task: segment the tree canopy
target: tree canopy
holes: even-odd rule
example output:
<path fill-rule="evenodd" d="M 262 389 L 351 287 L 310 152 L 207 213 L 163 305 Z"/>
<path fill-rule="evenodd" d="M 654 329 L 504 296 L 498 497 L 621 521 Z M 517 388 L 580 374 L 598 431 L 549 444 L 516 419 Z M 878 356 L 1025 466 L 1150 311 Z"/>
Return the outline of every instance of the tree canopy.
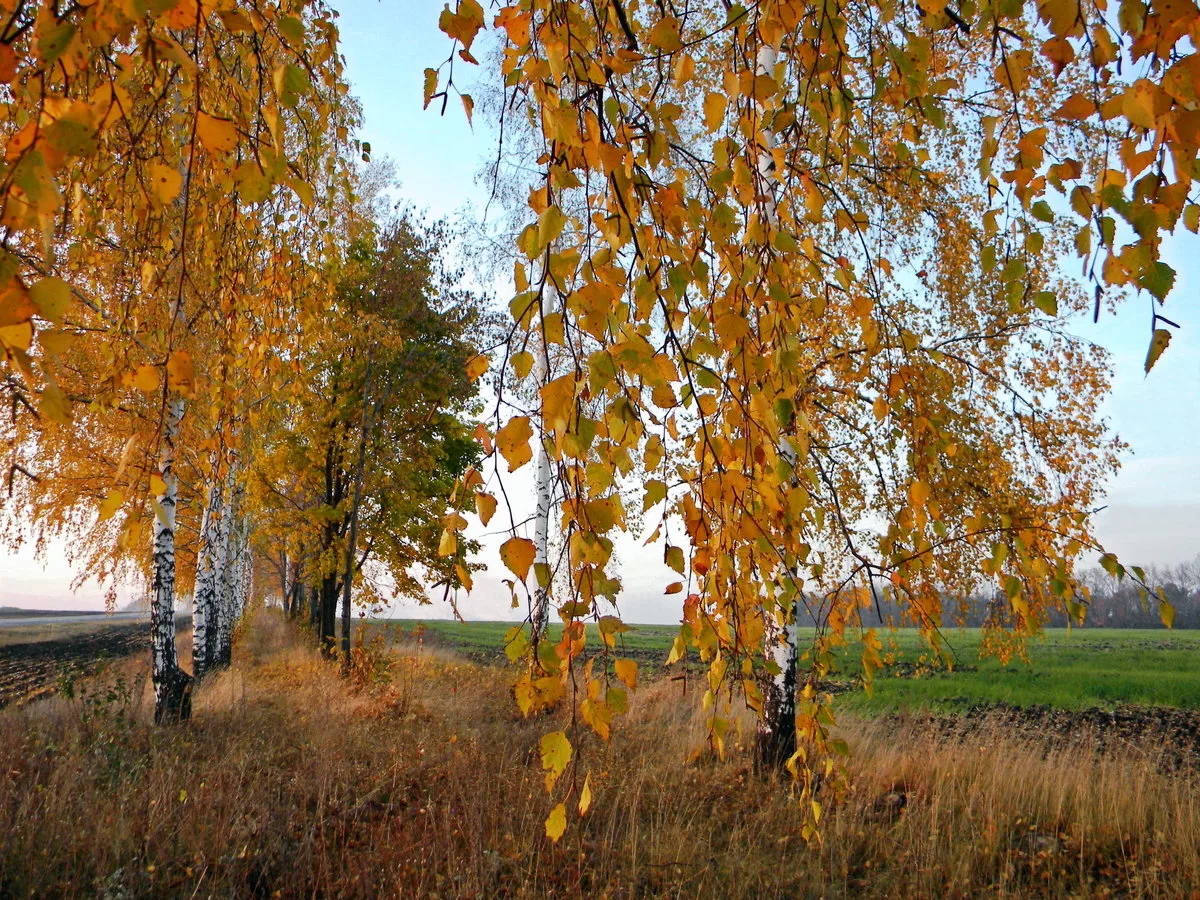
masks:
<path fill-rule="evenodd" d="M 400 575 L 416 560 L 446 586 L 471 584 L 465 509 L 491 520 L 501 477 L 539 458 L 537 540 L 513 533 L 500 550 L 515 591 L 529 583 L 533 628 L 515 701 L 528 714 L 580 692 L 580 718 L 604 738 L 637 682 L 636 664 L 621 656 L 614 537 L 644 515 L 677 578 L 663 588 L 683 601 L 674 661 L 692 646 L 709 665 L 705 701 L 713 749 L 723 752 L 737 701 L 792 731 L 785 758 L 818 825 L 817 779 L 836 785 L 827 675 L 836 646 L 858 635 L 867 681 L 880 660 L 866 611 L 887 601 L 937 645 L 948 602 L 990 586 L 1004 594 L 1018 631 L 1036 630 L 1054 610 L 1079 620 L 1091 595 L 1074 564 L 1098 545 L 1089 513 L 1122 448 L 1099 415 L 1109 376 L 1105 357 L 1073 325 L 1135 294 L 1151 305 L 1147 372 L 1168 346 L 1173 323 L 1163 312 L 1176 276 L 1160 254 L 1166 233 L 1200 227 L 1193 187 L 1200 136 L 1194 0 L 999 2 L 580 0 L 459 1 L 440 16 L 452 52 L 424 75 L 425 104 L 456 95 L 455 69 L 493 59 L 506 120 L 519 119 L 536 149 L 524 228 L 515 242 L 508 336 L 502 355 L 477 350 L 476 305 L 456 293 L 436 262 L 440 236 L 402 219 L 378 232 L 358 158 L 369 159 L 337 51 L 336 14 L 322 2 L 209 0 L 64 5 L 9 0 L 0 41 L 0 339 L 8 518 L 36 517 L 40 534 L 68 534 L 92 571 L 154 573 L 155 683 L 183 705 L 171 612 L 178 585 L 204 585 L 252 548 L 250 511 L 273 527 L 256 544 L 297 559 L 321 592 L 323 637 L 340 578 L 346 591 L 371 553 Z M 546 831 L 562 836 L 568 799 L 586 814 L 591 782 L 559 777 L 579 760 L 580 729 L 547 733 L 540 746 L 549 790 L 559 798 Z M 497 478 L 476 465 L 460 415 L 494 361 L 495 419 L 475 432 Z M 555 641 L 539 625 L 554 581 L 546 548 L 551 515 L 570 570 L 552 598 L 565 627 Z M 598 622 L 603 654 L 582 665 L 588 619 Z M 495 34 L 495 54 L 479 52 L 482 31 Z M 1100 563 L 1117 577 L 1125 568 L 1107 553 Z"/>
<path fill-rule="evenodd" d="M 520 116 L 536 136 L 537 172 L 528 185 L 530 223 L 517 240 L 509 361 L 515 367 L 527 345 L 559 360 L 533 411 L 500 402 L 493 445 L 510 472 L 532 459 L 531 441 L 550 452 L 563 501 L 558 523 L 569 545 L 571 585 L 556 601 L 566 630 L 552 652 L 537 651 L 516 700 L 527 711 L 553 704 L 573 683 L 587 618 L 597 619 L 607 644 L 624 627 L 613 613 L 622 586 L 610 572 L 614 533 L 628 527 L 618 483 L 636 476 L 668 562 L 681 577 L 665 589 L 683 598 L 683 623 L 672 659 L 692 644 L 708 664 L 710 739 L 722 750 L 733 693 L 762 711 L 780 674 L 772 649 L 797 622 L 806 624 L 792 769 L 811 798 L 817 756 L 831 755 L 829 699 L 821 687 L 836 645 L 859 632 L 867 679 L 880 660 L 864 613 L 886 595 L 937 645 L 944 601 L 992 583 L 1005 593 L 1020 630 L 1036 630 L 1052 609 L 1083 616 L 1089 589 L 1074 576 L 1074 561 L 1097 544 L 1089 514 L 1121 447 L 1099 416 L 1109 374 L 1104 353 L 1073 333 L 1071 323 L 1129 294 L 1145 292 L 1154 313 L 1147 372 L 1170 340 L 1161 311 L 1175 277 L 1160 255 L 1162 237 L 1182 223 L 1195 232 L 1200 214 L 1191 194 L 1196 151 L 1195 4 L 951 2 L 672 2 L 524 0 L 486 12 L 475 0 L 462 0 L 439 21 L 454 48 L 443 66 L 425 70 L 426 103 L 454 95 L 456 70 L 475 61 L 482 30 L 495 29 L 506 116 Z M 586 669 L 583 719 L 603 735 L 620 706 L 601 685 L 624 673 L 619 659 L 611 670 Z M 534 557 L 526 539 L 514 535 L 504 562 L 524 581 Z M 1070 256 L 1080 259 L 1091 291 L 1063 272 Z M 553 838 L 566 826 L 562 803 L 546 825 Z M 571 751 L 556 740 L 547 767 Z M 492 508 L 488 486 L 478 486 L 479 507 Z"/>

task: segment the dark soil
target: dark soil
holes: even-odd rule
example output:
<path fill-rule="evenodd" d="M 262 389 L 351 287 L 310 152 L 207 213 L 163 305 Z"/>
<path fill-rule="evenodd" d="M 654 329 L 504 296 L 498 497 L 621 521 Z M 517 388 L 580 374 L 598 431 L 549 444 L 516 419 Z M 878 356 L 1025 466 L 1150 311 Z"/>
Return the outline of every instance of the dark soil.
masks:
<path fill-rule="evenodd" d="M 1097 755 L 1116 750 L 1132 751 L 1154 757 L 1165 770 L 1200 769 L 1200 710 L 1147 706 L 1123 706 L 1112 709 L 1091 708 L 1080 710 L 1061 709 L 1044 705 L 1021 707 L 999 703 L 977 705 L 955 714 L 888 715 L 884 720 L 895 727 L 908 726 L 933 729 L 948 739 L 977 740 L 999 731 L 1009 735 L 1019 734 L 1034 746 L 1041 746 L 1047 753 L 1052 749 L 1073 748 L 1082 754 L 1093 753 Z"/>
<path fill-rule="evenodd" d="M 60 680 L 90 673 L 104 660 L 126 656 L 150 648 L 150 626 L 145 622 L 125 625 L 107 626 L 88 633 L 67 637 L 0 647 L 0 707 L 13 703 L 23 703 L 45 694 L 54 692 Z"/>

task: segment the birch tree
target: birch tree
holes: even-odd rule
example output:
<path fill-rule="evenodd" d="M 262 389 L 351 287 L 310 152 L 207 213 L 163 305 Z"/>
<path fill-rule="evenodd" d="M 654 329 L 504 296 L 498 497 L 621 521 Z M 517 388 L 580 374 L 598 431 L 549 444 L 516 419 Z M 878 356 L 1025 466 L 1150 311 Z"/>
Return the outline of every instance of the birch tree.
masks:
<path fill-rule="evenodd" d="M 337 173 L 347 112 L 331 13 L 316 4 L 213 8 L 186 2 L 147 9 L 103 2 L 62 8 L 20 1 L 7 12 L 8 30 L 0 37 L 7 99 L 0 116 L 7 155 L 0 165 L 0 283 L 0 388 L 21 412 L 6 435 L 12 470 L 28 473 L 9 496 L 8 525 L 31 513 L 35 538 L 68 537 L 83 577 L 147 579 L 151 583 L 157 716 L 169 720 L 186 713 L 186 692 L 174 645 L 174 597 L 192 585 L 200 529 L 198 509 L 211 494 L 200 460 L 208 453 L 209 408 L 227 405 L 220 394 L 238 383 L 221 371 L 262 370 L 265 332 L 281 333 L 280 321 L 291 314 L 293 291 L 309 267 L 297 264 L 296 244 L 318 255 L 328 206 L 337 202 L 336 191 L 317 201 L 310 186 L 314 171 Z M 185 416 L 185 404 L 196 395 L 204 399 Z"/>
<path fill-rule="evenodd" d="M 1194 5 L 1162 10 L 1129 0 L 1115 19 L 1095 4 L 798 3 L 656 5 L 616 0 L 520 0 L 488 16 L 475 0 L 461 0 L 439 20 L 453 47 L 444 64 L 426 71 L 426 101 L 453 96 L 480 32 L 494 27 L 507 108 L 522 107 L 542 142 L 528 228 L 517 238 L 512 344 L 545 334 L 571 356 L 569 370 L 542 388 L 540 410 L 513 412 L 484 443 L 516 470 L 531 459 L 530 437 L 542 435 L 567 488 L 560 523 L 570 550 L 571 591 L 557 599 L 564 637 L 515 688 L 524 712 L 546 708 L 583 683 L 582 721 L 604 737 L 623 703 L 608 701 L 614 679 L 633 687 L 636 670 L 628 659 L 574 666 L 587 643 L 583 620 L 597 620 L 606 648 L 615 648 L 620 581 L 609 572 L 613 535 L 628 523 L 615 480 L 639 457 L 647 470 L 644 506 L 661 520 L 664 559 L 680 576 L 664 589 L 683 598 L 683 623 L 670 660 L 692 646 L 709 666 L 705 699 L 712 748 L 723 754 L 734 701 L 764 713 L 761 672 L 799 603 L 806 670 L 797 674 L 794 751 L 788 760 L 814 835 L 822 807 L 813 793 L 817 771 L 836 794 L 834 715 L 822 684 L 838 644 L 857 638 L 867 681 L 879 664 L 878 641 L 865 616 L 884 584 L 937 650 L 944 602 L 990 581 L 1006 594 L 1018 630 L 1035 631 L 1053 608 L 1082 617 L 1089 593 L 1073 574 L 1080 553 L 1099 549 L 1088 513 L 1121 448 L 1098 415 L 1108 376 L 1107 359 L 1070 327 L 1130 290 L 1146 292 L 1154 313 L 1147 372 L 1166 346 L 1170 324 L 1161 313 L 1175 274 L 1159 256 L 1163 233 L 1200 224 L 1191 189 L 1198 138 L 1191 128 Z M 546 823 L 551 839 L 561 838 L 582 777 L 559 777 L 579 760 L 565 731 L 547 735 L 547 786 L 558 801 Z M 1061 260 L 1080 257 L 1091 291 L 1061 275 Z M 553 311 L 534 274 L 545 265 L 562 301 Z M 504 559 L 518 581 L 529 576 L 531 555 L 511 552 Z M 473 485 L 480 510 L 492 506 L 486 487 Z"/>

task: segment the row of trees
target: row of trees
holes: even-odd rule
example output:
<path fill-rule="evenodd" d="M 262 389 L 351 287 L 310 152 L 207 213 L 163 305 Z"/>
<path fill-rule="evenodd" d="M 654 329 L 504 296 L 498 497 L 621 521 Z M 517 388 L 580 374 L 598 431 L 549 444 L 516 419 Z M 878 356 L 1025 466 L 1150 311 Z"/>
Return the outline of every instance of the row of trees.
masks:
<path fill-rule="evenodd" d="M 974 4 L 768 0 L 759 3 L 514 0 L 488 16 L 477 0 L 460 0 L 440 21 L 455 45 L 444 66 L 426 71 L 426 101 L 450 95 L 484 25 L 494 28 L 500 114 L 528 143 L 509 336 L 484 449 L 515 471 L 539 455 L 536 540 L 514 534 L 500 551 L 518 586 L 530 582 L 535 635 L 515 698 L 529 713 L 582 689 L 581 719 L 605 736 L 637 674 L 631 659 L 578 668 L 591 618 L 611 649 L 621 631 L 612 534 L 647 516 L 685 602 L 676 658 L 690 642 L 710 665 L 705 702 L 713 748 L 723 752 L 735 695 L 763 714 L 763 738 L 796 774 L 816 825 L 815 758 L 835 752 L 829 699 L 818 690 L 834 647 L 859 632 L 883 582 L 936 645 L 943 598 L 976 591 L 981 574 L 1003 590 L 1017 628 L 1036 628 L 1056 608 L 1078 615 L 1087 597 L 1074 560 L 1096 545 L 1089 513 L 1122 448 L 1098 416 L 1109 373 L 1104 354 L 1067 329 L 1068 318 L 1100 314 L 1127 289 L 1145 292 L 1153 312 L 1148 371 L 1171 337 L 1161 306 L 1175 279 L 1159 252 L 1165 232 L 1200 225 L 1192 188 L 1199 142 L 1191 34 L 1200 15 L 1190 2 L 1161 9 L 1126 0 L 1115 18 L 1102 3 Z M 153 573 L 156 689 L 164 718 L 183 714 L 187 685 L 173 653 L 173 598 L 198 580 L 205 590 L 238 533 L 279 563 L 291 609 L 307 586 L 321 642 L 331 650 L 339 595 L 346 635 L 351 587 L 373 553 L 401 588 L 439 502 L 425 502 L 461 471 L 437 546 L 444 584 L 470 583 L 464 507 L 488 521 L 499 503 L 454 415 L 488 366 L 463 340 L 472 318 L 433 265 L 395 283 L 385 262 L 421 231 L 378 227 L 351 137 L 357 113 L 342 81 L 334 14 L 320 2 L 126 4 L 110 0 L 60 8 L 15 0 L 0 60 L 10 99 L 0 110 L 0 321 L 11 515 L 32 515 L 43 534 L 67 534 L 96 574 Z M 559 779 L 574 755 L 565 731 L 545 741 L 548 787 L 561 798 L 546 827 L 557 840 L 581 778 Z M 544 638 L 554 530 L 567 565 L 554 603 L 566 625 L 558 642 Z M 1076 253 L 1094 292 L 1062 277 L 1061 258 Z M 800 620 L 816 625 L 811 647 L 788 646 Z"/>
<path fill-rule="evenodd" d="M 196 628 L 192 671 L 197 678 L 228 661 L 232 624 L 252 596 L 253 557 L 283 560 L 285 596 L 307 586 L 319 598 L 318 635 L 331 654 L 338 592 L 343 604 L 343 651 L 348 655 L 351 590 L 373 566 L 393 582 L 386 590 L 415 593 L 422 562 L 456 584 L 457 571 L 436 560 L 437 526 L 452 484 L 473 461 L 461 419 L 475 392 L 463 373 L 480 306 L 440 261 L 446 231 L 389 209 L 387 173 L 369 165 L 369 148 L 351 139 L 360 114 L 343 81 L 334 12 L 321 3 L 127 5 L 109 1 L 61 7 L 17 0 L 0 35 L 0 74 L 7 86 L 0 122 L 5 151 L 0 167 L 0 394 L 10 412 L 0 429 L 6 476 L 2 513 L 6 542 L 65 540 L 83 577 L 149 580 L 157 719 L 186 717 L 191 681 L 176 654 L 174 611 L 180 595 L 193 595 Z"/>
<path fill-rule="evenodd" d="M 1140 578 L 1114 578 L 1111 572 L 1099 566 L 1080 570 L 1075 574 L 1085 608 L 1070 614 L 1064 607 L 1048 610 L 1045 625 L 1055 627 L 1162 628 L 1161 602 L 1163 597 L 1173 610 L 1173 628 L 1200 628 L 1200 559 L 1172 566 L 1146 566 Z M 1003 590 L 978 590 L 965 596 L 943 596 L 942 605 L 946 612 L 945 625 L 971 627 L 998 626 L 1011 629 L 1017 623 L 1011 602 Z M 864 616 L 871 624 L 888 627 L 901 627 L 911 623 L 912 616 L 886 582 L 876 586 L 876 601 Z M 1154 593 L 1146 591 L 1145 584 L 1154 585 Z"/>

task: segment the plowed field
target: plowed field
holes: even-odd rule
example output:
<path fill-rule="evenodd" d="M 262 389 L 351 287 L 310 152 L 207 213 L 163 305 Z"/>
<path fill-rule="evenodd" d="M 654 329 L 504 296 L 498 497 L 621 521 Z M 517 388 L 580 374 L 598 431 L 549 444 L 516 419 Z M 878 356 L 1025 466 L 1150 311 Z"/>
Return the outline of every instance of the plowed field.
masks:
<path fill-rule="evenodd" d="M 94 631 L 64 637 L 0 647 L 0 707 L 13 703 L 22 703 L 53 690 L 61 676 L 91 672 L 104 660 L 126 656 L 150 648 L 149 624 L 140 623 L 102 627 Z"/>

